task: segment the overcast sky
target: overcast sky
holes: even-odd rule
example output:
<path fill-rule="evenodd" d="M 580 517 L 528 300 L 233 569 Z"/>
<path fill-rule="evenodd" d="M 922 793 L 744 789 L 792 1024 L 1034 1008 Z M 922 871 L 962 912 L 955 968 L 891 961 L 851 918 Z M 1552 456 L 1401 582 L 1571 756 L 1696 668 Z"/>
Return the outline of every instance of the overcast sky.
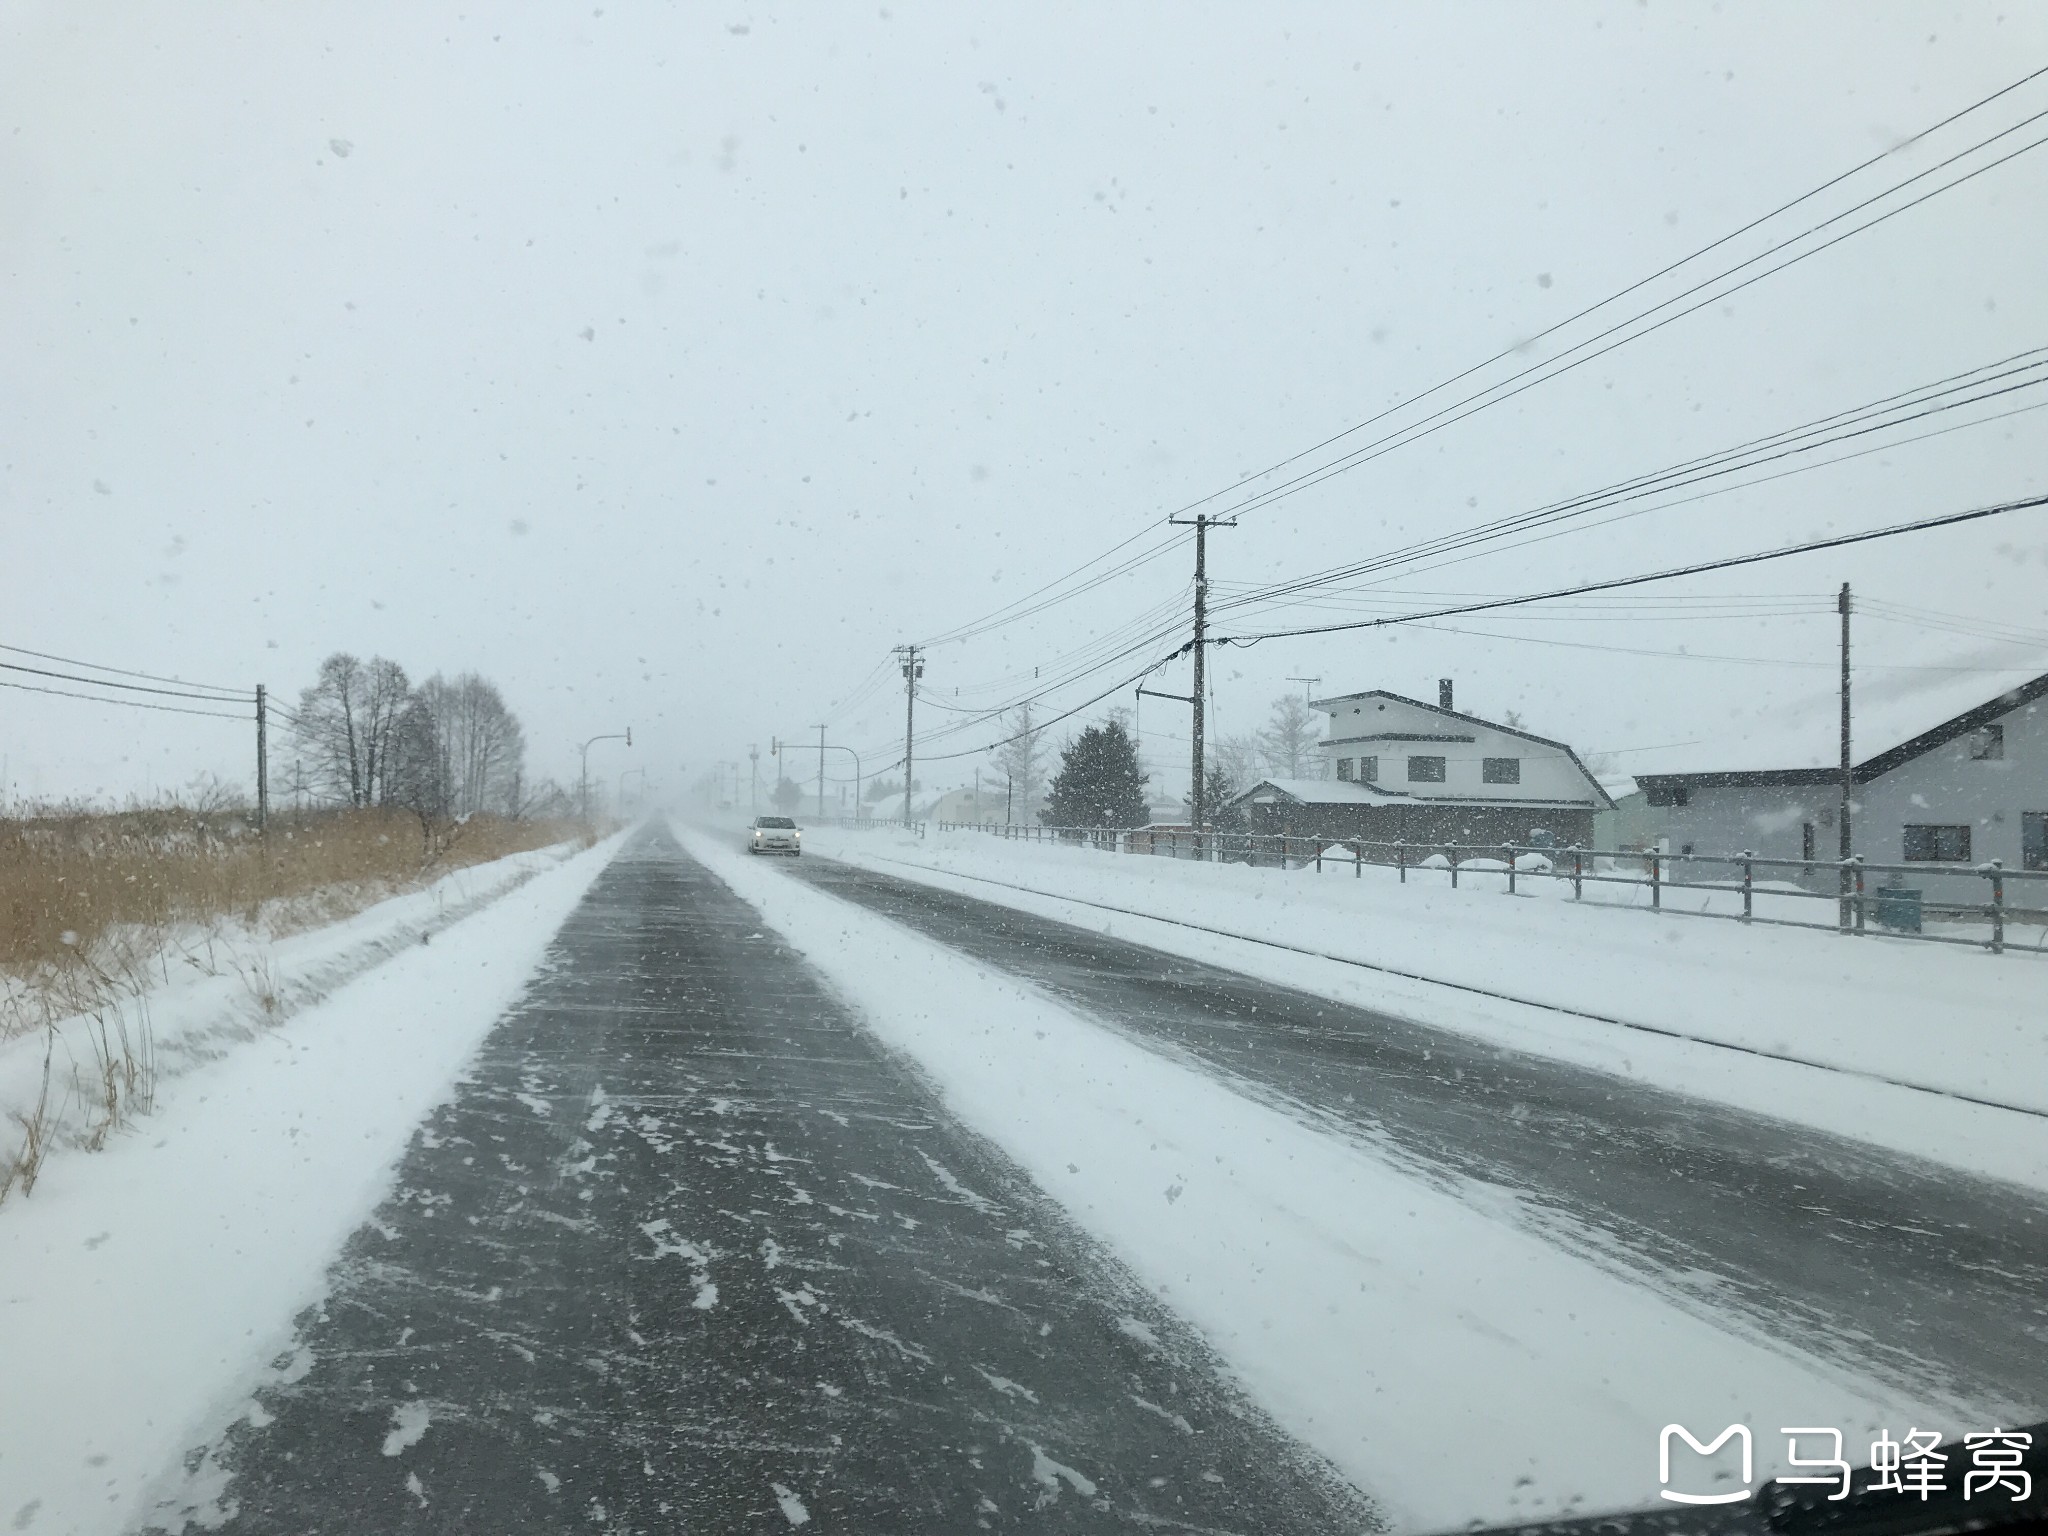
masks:
<path fill-rule="evenodd" d="M 574 778 L 576 740 L 632 725 L 636 747 L 592 756 L 668 785 L 823 721 L 875 771 L 900 753 L 902 693 L 887 655 L 1010 603 L 1184 506 L 1551 326 L 2048 62 L 2048 8 L 2010 4 L 824 5 L 322 3 L 14 0 L 0 26 L 0 645 L 294 695 L 333 649 L 492 677 L 527 724 L 534 772 Z M 2048 343 L 2048 149 L 2040 149 L 1495 409 L 1246 517 L 1210 544 L 1218 595 L 1444 535 Z M 1272 641 L 1216 654 L 1217 728 L 1250 731 L 1292 675 L 1426 696 L 1453 675 L 1461 705 L 1605 753 L 1728 737 L 1832 687 L 1832 591 L 2048 631 L 2048 513 L 2035 512 L 1670 587 L 1680 594 L 1800 594 L 1796 614 L 1537 611 L 1462 626 Z M 1518 593 L 2048 490 L 2048 412 L 2037 412 L 1441 569 L 1395 571 L 1393 591 Z M 0 756 L 12 794 L 121 796 L 252 771 L 244 726 L 0 690 Z M 1097 638 L 1162 632 L 1191 575 L 1178 548 L 1033 618 L 930 651 L 923 725 L 1013 700 Z M 1857 632 L 1873 702 L 1933 683 L 1961 698 L 2048 668 L 2048 649 L 1874 619 Z M 1728 251 L 1737 260 L 2048 106 L 2044 78 Z M 1148 699 L 1142 725 L 1164 799 L 1185 787 L 1186 708 Z M 935 741 L 927 783 L 966 782 L 993 725 Z M 1173 648 L 1167 639 L 1046 699 L 1056 713 Z M 1232 632 L 1348 616 L 1294 607 L 1232 617 Z M 1484 383 L 1557 349 L 1546 341 L 1476 376 Z M 1185 692 L 1185 661 L 1152 684 Z"/>

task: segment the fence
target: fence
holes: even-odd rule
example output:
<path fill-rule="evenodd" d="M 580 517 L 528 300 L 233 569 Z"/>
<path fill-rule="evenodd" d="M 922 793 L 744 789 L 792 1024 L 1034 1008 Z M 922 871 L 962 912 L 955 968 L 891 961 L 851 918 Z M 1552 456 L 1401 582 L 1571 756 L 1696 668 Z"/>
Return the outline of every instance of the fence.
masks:
<path fill-rule="evenodd" d="M 1500 877 L 1509 896 L 1536 882 L 1569 883 L 1574 901 L 1607 886 L 1629 887 L 1628 903 L 1656 911 L 1766 925 L 1984 947 L 2002 955 L 2012 924 L 2041 925 L 2048 942 L 2048 870 L 2011 870 L 1997 860 L 1971 867 L 1766 858 L 1746 851 L 1735 855 L 1651 851 L 1400 843 L 1156 827 L 1129 830 L 941 822 L 941 831 L 975 831 L 1008 839 L 1082 846 L 1108 851 L 1287 869 L 1349 869 L 1360 878 L 1368 866 L 1392 869 L 1404 885 L 1412 873 L 1446 874 L 1452 888 L 1475 878 Z M 1903 884 L 1910 878 L 1981 881 L 1981 901 L 1929 900 L 1925 891 Z M 1832 920 L 1759 912 L 1759 898 L 1769 907 L 1822 902 L 1835 909 Z M 1722 897 L 1728 910 L 1714 910 L 1714 903 L 1671 905 L 1679 892 Z M 1926 922 L 1983 927 L 1984 934 L 1927 931 Z"/>

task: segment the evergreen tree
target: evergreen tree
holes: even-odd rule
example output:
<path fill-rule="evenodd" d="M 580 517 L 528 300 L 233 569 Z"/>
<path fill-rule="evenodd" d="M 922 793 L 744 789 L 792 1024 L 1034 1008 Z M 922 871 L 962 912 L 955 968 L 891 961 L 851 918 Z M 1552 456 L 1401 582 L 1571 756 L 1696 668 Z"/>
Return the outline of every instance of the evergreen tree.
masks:
<path fill-rule="evenodd" d="M 1248 829 L 1249 822 L 1245 809 L 1227 804 L 1246 786 L 1237 783 L 1222 762 L 1212 762 L 1205 777 L 1205 807 L 1209 826 L 1216 831 L 1240 832 Z"/>
<path fill-rule="evenodd" d="M 785 777 L 780 779 L 773 792 L 772 798 L 777 810 L 786 816 L 794 816 L 804 798 L 804 791 L 797 783 Z"/>
<path fill-rule="evenodd" d="M 1130 828 L 1145 824 L 1149 813 L 1143 787 L 1147 777 L 1140 768 L 1135 747 L 1120 721 L 1090 727 L 1063 749 L 1060 767 L 1051 784 L 1039 819 L 1049 826 Z"/>

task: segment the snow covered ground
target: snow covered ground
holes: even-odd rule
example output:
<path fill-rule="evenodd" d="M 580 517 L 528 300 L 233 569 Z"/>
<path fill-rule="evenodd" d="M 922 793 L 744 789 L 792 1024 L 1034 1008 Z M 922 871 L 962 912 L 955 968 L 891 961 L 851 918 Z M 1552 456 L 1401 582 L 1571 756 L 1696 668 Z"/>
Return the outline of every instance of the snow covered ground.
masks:
<path fill-rule="evenodd" d="M 1996 1178 L 2048 1189 L 2048 955 L 2014 951 L 2000 957 L 1970 949 L 1717 922 L 1505 894 L 1499 874 L 1448 886 L 1446 878 L 1374 868 L 1277 871 L 1001 840 L 979 832 L 815 829 L 805 832 L 810 850 L 956 890 L 1295 987 L 1835 1132 Z"/>
<path fill-rule="evenodd" d="M 51 1156 L 61 1156 L 116 1129 L 108 1120 L 125 1121 L 165 1082 L 232 1050 L 398 952 L 424 941 L 574 853 L 573 845 L 563 844 L 456 869 L 418 890 L 383 900 L 345 919 L 283 937 L 233 922 L 187 933 L 150 965 L 131 968 L 106 986 L 99 1012 L 60 1019 L 54 1025 L 0 1040 L 0 1129 L 11 1139 L 0 1158 L 12 1157 L 29 1122 L 37 1121 Z M 5 1161 L 0 1161 L 0 1199 L 6 1196 Z"/>
<path fill-rule="evenodd" d="M 32 1195 L 0 1207 L 0 1516 L 16 1530 L 114 1533 L 129 1529 L 152 1482 L 176 1467 L 185 1450 L 229 1419 L 290 1337 L 293 1316 L 319 1295 L 324 1273 L 343 1240 L 373 1208 L 416 1125 L 446 1092 L 476 1044 L 518 994 L 554 933 L 617 848 L 616 839 L 580 853 L 519 854 L 276 946 L 272 967 L 288 999 L 281 1024 L 253 1028 L 245 986 L 232 974 L 164 988 L 150 1003 L 166 1061 L 153 1111 L 112 1136 L 98 1155 L 53 1155 Z M 19 1093 L 21 1066 L 9 1053 L 4 1081 Z"/>
<path fill-rule="evenodd" d="M 928 1072 L 960 1115 L 1003 1149 L 1205 1336 L 1277 1418 L 1384 1505 L 1399 1528 L 1425 1529 L 1653 1503 L 1655 1444 L 1662 1424 L 1832 1424 L 1856 1438 L 1866 1424 L 1956 1420 L 1953 1404 L 1905 1403 L 1881 1384 L 1726 1331 L 1514 1226 L 1476 1190 L 1434 1186 L 1158 1054 L 895 923 L 827 895 L 741 853 L 733 841 L 677 829 L 686 844 L 813 962 L 886 1040 Z"/>

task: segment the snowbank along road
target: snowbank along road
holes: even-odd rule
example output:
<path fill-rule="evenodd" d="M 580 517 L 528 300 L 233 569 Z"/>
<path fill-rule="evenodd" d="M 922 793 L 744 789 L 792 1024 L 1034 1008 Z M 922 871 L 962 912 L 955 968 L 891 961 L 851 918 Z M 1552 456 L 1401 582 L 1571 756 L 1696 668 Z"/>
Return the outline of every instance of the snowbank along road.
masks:
<path fill-rule="evenodd" d="M 1226 1384 L 1205 1347 L 849 1015 L 798 956 L 661 830 L 649 830 L 604 873 L 556 940 L 541 978 L 488 1038 L 463 1087 L 414 1138 L 391 1196 L 346 1246 L 325 1301 L 301 1320 L 296 1347 L 257 1394 L 259 1406 L 198 1453 L 155 1505 L 153 1525 L 269 1532 L 790 1529 L 958 1531 L 1028 1519 L 1032 1528 L 1343 1532 L 1378 1524 L 1360 1496 Z"/>
<path fill-rule="evenodd" d="M 1818 1132 L 1289 989 L 914 880 L 809 855 L 786 872 L 1026 980 L 1139 1041 L 1371 1146 L 1375 1153 L 1437 1180 L 1503 1192 L 1514 1217 L 1575 1251 L 1639 1279 L 1728 1330 L 1782 1343 L 2003 1423 L 2048 1417 L 2048 1336 L 2039 1327 L 2039 1277 L 2048 1271 L 2048 1203 L 2038 1195 Z"/>

